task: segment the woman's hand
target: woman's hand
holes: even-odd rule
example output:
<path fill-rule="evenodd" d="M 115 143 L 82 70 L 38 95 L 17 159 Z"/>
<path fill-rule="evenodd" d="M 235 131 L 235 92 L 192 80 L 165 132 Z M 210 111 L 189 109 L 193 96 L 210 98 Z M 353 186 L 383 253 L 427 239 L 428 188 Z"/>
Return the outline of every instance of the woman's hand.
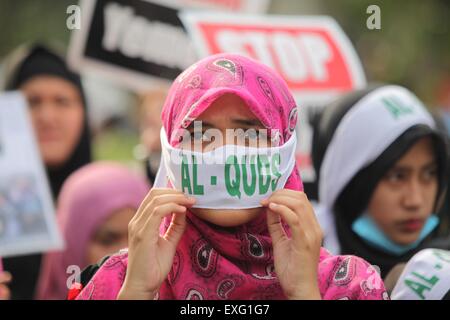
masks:
<path fill-rule="evenodd" d="M 12 278 L 11 274 L 8 272 L 3 271 L 2 273 L 0 270 L 0 300 L 9 300 L 11 296 L 10 291 L 7 285 L 7 284 L 11 282 Z"/>
<path fill-rule="evenodd" d="M 318 284 L 318 277 L 317 273 L 322 237 L 322 231 L 317 221 L 312 207 L 305 193 L 286 189 L 275 191 L 269 198 L 261 202 L 262 205 L 268 207 L 267 219 L 268 227 L 273 243 L 275 271 L 285 294 L 290 299 L 321 299 Z M 291 231 L 291 238 L 288 238 L 281 223 L 281 219 L 287 223 Z"/>
<path fill-rule="evenodd" d="M 186 197 L 183 193 L 172 189 L 162 188 L 153 188 L 143 201 L 136 214 L 130 222 L 128 227 L 129 235 L 128 264 L 126 278 L 117 299 L 154 299 L 161 285 L 166 278 L 171 269 L 174 257 L 178 243 L 181 238 L 186 226 L 186 210 L 195 203 L 195 199 Z M 173 214 L 170 226 L 165 234 L 162 238 L 159 233 L 159 228 L 162 220 L 165 216 Z"/>

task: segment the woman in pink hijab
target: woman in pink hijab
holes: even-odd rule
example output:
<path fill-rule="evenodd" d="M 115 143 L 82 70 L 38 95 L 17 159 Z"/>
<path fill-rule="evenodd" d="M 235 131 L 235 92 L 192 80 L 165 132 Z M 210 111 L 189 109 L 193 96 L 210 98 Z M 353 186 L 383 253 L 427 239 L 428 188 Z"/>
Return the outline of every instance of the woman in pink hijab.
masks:
<path fill-rule="evenodd" d="M 208 57 L 191 66 L 174 81 L 162 111 L 163 129 L 161 136 L 164 158 L 154 187 L 146 197 L 129 226 L 129 248 L 109 258 L 82 290 L 76 299 L 384 299 L 388 298 L 383 283 L 376 271 L 366 262 L 356 256 L 333 256 L 321 247 L 322 235 L 311 205 L 304 193 L 300 176 L 292 159 L 295 152 L 297 108 L 284 80 L 268 67 L 254 60 L 233 54 L 221 54 Z M 254 152 L 273 151 L 247 158 L 259 161 L 245 168 L 234 162 L 241 158 L 232 154 L 225 163 L 217 164 L 197 163 L 194 157 L 211 156 L 210 150 L 240 149 L 253 139 L 263 140 L 270 148 L 249 148 Z M 211 147 L 218 137 L 231 129 L 243 132 L 244 144 L 226 139 L 215 148 Z M 175 155 L 193 144 L 203 152 L 187 153 L 194 161 L 188 165 L 183 158 L 181 165 L 175 164 Z M 211 140 L 208 130 L 197 132 L 194 121 L 201 121 L 203 129 L 214 129 L 217 135 Z M 238 176 L 250 167 L 252 172 L 252 182 Z M 230 180 L 230 170 L 234 170 L 235 176 Z"/>
<path fill-rule="evenodd" d="M 73 173 L 64 183 L 57 207 L 57 217 L 59 226 L 65 240 L 66 246 L 65 250 L 60 252 L 49 252 L 44 258 L 38 286 L 38 299 L 66 299 L 70 283 L 76 272 L 98 261 L 105 256 L 127 247 L 127 232 L 128 224 L 148 191 L 149 187 L 144 177 L 138 176 L 122 165 L 110 162 L 97 162 L 85 166 Z"/>

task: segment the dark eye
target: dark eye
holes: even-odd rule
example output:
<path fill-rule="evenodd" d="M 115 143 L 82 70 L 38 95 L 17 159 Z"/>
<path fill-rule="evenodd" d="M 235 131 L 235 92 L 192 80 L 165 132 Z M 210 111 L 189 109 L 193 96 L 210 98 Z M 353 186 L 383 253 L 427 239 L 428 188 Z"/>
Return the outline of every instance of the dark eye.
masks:
<path fill-rule="evenodd" d="M 245 139 L 248 140 L 267 139 L 267 132 L 263 132 L 266 130 L 252 129 L 247 129 L 246 130 L 242 129 L 240 137 Z"/>
<path fill-rule="evenodd" d="M 57 105 L 65 107 L 71 105 L 72 101 L 69 99 L 65 97 L 61 96 L 55 98 L 55 101 Z"/>
<path fill-rule="evenodd" d="M 253 140 L 258 138 L 259 136 L 258 132 L 257 130 L 249 129 L 251 130 L 246 130 L 244 134 L 244 137 L 247 139 Z"/>
<path fill-rule="evenodd" d="M 99 244 L 106 247 L 106 246 L 110 246 L 115 245 L 118 241 L 119 243 L 119 235 L 113 234 L 103 234 L 105 235 L 101 235 L 96 239 Z"/>
<path fill-rule="evenodd" d="M 191 138 L 194 140 L 198 141 L 202 141 L 204 138 L 204 132 L 200 131 L 194 131 L 192 132 L 191 133 Z"/>
<path fill-rule="evenodd" d="M 385 177 L 386 180 L 391 183 L 397 183 L 406 179 L 406 174 L 400 171 L 391 171 L 393 172 L 389 172 Z"/>
<path fill-rule="evenodd" d="M 29 107 L 32 108 L 36 107 L 41 103 L 41 99 L 37 96 L 30 96 L 28 99 Z"/>
<path fill-rule="evenodd" d="M 425 169 L 422 173 L 422 177 L 424 181 L 429 181 L 433 180 L 437 177 L 438 173 L 438 171 L 436 167 L 432 168 Z"/>

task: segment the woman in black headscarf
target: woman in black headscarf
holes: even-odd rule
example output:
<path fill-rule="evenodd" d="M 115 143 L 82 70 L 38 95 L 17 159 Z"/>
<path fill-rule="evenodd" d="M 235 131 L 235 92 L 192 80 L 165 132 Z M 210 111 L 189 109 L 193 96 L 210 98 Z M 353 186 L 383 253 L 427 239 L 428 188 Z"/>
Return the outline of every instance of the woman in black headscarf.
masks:
<path fill-rule="evenodd" d="M 32 119 L 41 152 L 47 171 L 53 195 L 56 200 L 63 182 L 72 172 L 91 161 L 91 148 L 89 128 L 87 118 L 86 100 L 79 75 L 69 70 L 64 59 L 41 45 L 35 45 L 14 69 L 6 84 L 6 90 L 22 90 L 29 102 Z M 70 126 L 70 133 L 65 126 Z"/>
<path fill-rule="evenodd" d="M 437 128 L 435 121 L 419 100 L 408 90 L 399 86 L 390 85 L 372 87 L 349 94 L 331 104 L 324 110 L 316 124 L 313 142 L 313 160 L 316 170 L 319 174 L 319 205 L 316 212 L 324 230 L 324 246 L 337 254 L 354 254 L 379 267 L 383 278 L 398 262 L 406 262 L 418 251 L 429 246 L 431 239 L 435 236 L 439 219 L 437 213 L 446 191 L 448 159 L 448 147 L 446 141 Z"/>
<path fill-rule="evenodd" d="M 28 101 L 31 118 L 53 196 L 56 201 L 62 185 L 66 178 L 73 172 L 91 161 L 91 146 L 86 101 L 79 75 L 69 70 L 63 58 L 41 45 L 35 45 L 25 52 L 12 67 L 6 82 L 5 90 L 22 90 Z M 4 268 L 13 274 L 13 280 L 10 287 L 13 299 L 32 299 L 40 266 L 41 254 L 31 255 L 4 259 Z"/>

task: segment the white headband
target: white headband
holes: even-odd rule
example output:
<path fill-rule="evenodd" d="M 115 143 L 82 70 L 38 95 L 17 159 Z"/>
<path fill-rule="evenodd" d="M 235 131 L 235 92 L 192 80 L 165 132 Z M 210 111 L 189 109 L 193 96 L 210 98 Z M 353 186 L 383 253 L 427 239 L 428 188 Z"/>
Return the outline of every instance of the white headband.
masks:
<path fill-rule="evenodd" d="M 155 180 L 155 187 L 166 187 L 169 180 L 174 188 L 196 197 L 197 201 L 194 207 L 201 208 L 226 209 L 240 209 L 260 207 L 260 201 L 266 198 L 276 190 L 282 189 L 295 166 L 296 136 L 295 131 L 291 136 L 282 146 L 261 148 L 235 145 L 224 145 L 208 152 L 198 152 L 172 147 L 169 143 L 163 127 L 160 134 L 162 150 L 162 161 Z"/>
<path fill-rule="evenodd" d="M 450 251 L 435 249 L 425 249 L 414 255 L 412 259 L 408 262 L 391 294 L 391 300 L 440 300 L 450 291 Z"/>

